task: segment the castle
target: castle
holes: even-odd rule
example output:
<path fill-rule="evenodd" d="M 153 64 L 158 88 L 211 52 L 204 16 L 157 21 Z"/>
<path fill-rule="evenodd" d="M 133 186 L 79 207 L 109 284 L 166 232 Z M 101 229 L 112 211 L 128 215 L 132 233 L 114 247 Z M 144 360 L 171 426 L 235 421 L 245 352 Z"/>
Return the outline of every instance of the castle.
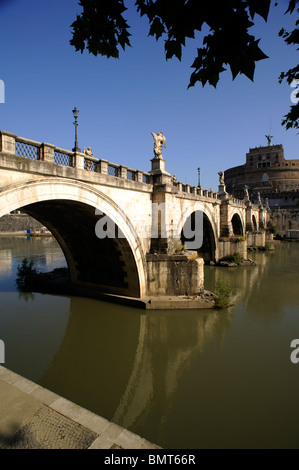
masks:
<path fill-rule="evenodd" d="M 268 145 L 252 148 L 246 155 L 246 164 L 228 169 L 224 172 L 224 178 L 227 192 L 240 199 L 244 199 L 244 192 L 247 187 L 250 198 L 252 202 L 258 202 L 260 197 L 263 200 L 264 204 L 268 203 L 272 211 L 271 222 L 280 231 L 299 228 L 299 160 L 285 160 L 283 145 L 272 145 L 271 140 L 268 138 Z"/>

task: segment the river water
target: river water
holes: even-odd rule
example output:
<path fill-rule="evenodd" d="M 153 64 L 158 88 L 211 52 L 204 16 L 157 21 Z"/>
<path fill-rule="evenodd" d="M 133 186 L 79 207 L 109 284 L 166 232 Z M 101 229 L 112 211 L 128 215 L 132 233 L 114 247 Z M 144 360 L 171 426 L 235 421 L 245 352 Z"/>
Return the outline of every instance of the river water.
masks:
<path fill-rule="evenodd" d="M 299 448 L 298 421 L 299 365 L 291 362 L 291 341 L 299 337 L 299 243 L 281 243 L 274 252 L 254 253 L 255 266 L 233 268 L 205 267 L 205 288 L 213 291 L 218 277 L 230 279 L 234 306 L 226 310 L 146 311 L 85 298 L 32 293 L 20 294 L 15 288 L 16 269 L 24 257 L 34 260 L 34 266 L 42 272 L 66 265 L 63 254 L 53 238 L 26 239 L 1 237 L 0 242 L 0 337 L 5 343 L 5 366 L 35 382 L 165 448 Z"/>

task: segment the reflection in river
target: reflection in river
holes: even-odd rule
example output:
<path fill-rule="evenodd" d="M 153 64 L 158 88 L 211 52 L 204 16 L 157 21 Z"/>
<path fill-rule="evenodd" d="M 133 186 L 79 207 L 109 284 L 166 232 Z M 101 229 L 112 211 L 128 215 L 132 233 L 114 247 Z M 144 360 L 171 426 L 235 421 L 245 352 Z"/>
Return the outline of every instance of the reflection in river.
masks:
<path fill-rule="evenodd" d="M 290 344 L 292 339 L 299 337 L 298 305 L 299 244 L 283 244 L 273 253 L 255 253 L 256 266 L 229 269 L 209 266 L 205 267 L 205 287 L 213 291 L 218 277 L 230 278 L 235 305 L 226 311 L 144 311 L 90 299 L 36 294 L 21 295 L 15 291 L 13 279 L 17 265 L 24 256 L 33 257 L 39 269 L 43 270 L 64 265 L 64 258 L 53 239 L 44 244 L 39 240 L 13 239 L 0 239 L 0 260 L 7 260 L 11 252 L 11 270 L 0 270 L 0 337 L 6 344 L 6 366 L 36 382 L 164 447 L 173 448 L 211 448 L 298 447 L 297 426 L 299 415 L 297 400 L 299 389 L 299 366 L 290 361 Z"/>

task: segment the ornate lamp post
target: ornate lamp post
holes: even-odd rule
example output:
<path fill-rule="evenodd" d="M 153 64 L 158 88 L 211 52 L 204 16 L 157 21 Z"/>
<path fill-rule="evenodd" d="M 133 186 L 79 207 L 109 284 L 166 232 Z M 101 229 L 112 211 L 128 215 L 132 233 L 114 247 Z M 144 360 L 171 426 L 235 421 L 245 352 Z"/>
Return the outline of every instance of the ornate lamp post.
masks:
<path fill-rule="evenodd" d="M 199 166 L 197 170 L 198 172 L 198 187 L 201 188 L 200 181 L 200 168 Z"/>
<path fill-rule="evenodd" d="M 77 129 L 78 125 L 77 121 L 79 112 L 76 107 L 72 110 L 75 121 L 73 123 L 75 127 L 75 147 L 73 149 L 74 152 L 81 152 L 80 148 L 78 147 L 77 134 Z"/>

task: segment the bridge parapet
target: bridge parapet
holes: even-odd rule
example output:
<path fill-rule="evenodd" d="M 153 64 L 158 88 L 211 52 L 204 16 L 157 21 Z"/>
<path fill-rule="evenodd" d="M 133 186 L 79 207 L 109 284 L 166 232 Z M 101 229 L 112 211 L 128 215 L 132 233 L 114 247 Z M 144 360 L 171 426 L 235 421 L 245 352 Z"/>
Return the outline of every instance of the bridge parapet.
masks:
<path fill-rule="evenodd" d="M 55 164 L 72 168 L 76 168 L 107 175 L 147 184 L 152 184 L 152 177 L 148 172 L 132 169 L 123 165 L 114 164 L 104 159 L 99 159 L 79 152 L 75 152 L 60 148 L 51 144 L 38 142 L 31 139 L 24 138 L 5 131 L 0 131 L 0 151 L 4 153 L 13 154 L 25 158 L 38 161 L 44 161 L 51 162 Z"/>
<path fill-rule="evenodd" d="M 244 208 L 246 205 L 245 201 L 243 200 L 242 200 L 235 198 L 232 197 L 231 201 L 230 199 L 230 203 L 236 206 Z"/>
<path fill-rule="evenodd" d="M 251 205 L 252 210 L 256 211 L 257 213 L 260 209 L 260 207 L 258 205 L 254 204 Z"/>
<path fill-rule="evenodd" d="M 204 198 L 216 200 L 220 199 L 218 193 L 214 192 L 212 189 L 208 190 L 202 188 L 197 186 L 193 186 L 176 181 L 174 183 L 173 181 L 173 186 L 176 192 L 179 193 L 184 193 L 187 195 L 192 195 L 193 197 L 200 196 L 200 199 Z"/>
<path fill-rule="evenodd" d="M 99 159 L 89 155 L 64 149 L 48 143 L 43 143 L 1 130 L 0 133 L 0 151 L 7 154 L 14 155 L 36 161 L 45 161 L 60 166 L 88 171 L 94 174 L 100 174 L 128 180 L 128 181 L 142 183 L 151 185 L 155 182 L 154 177 L 150 172 L 146 172 L 130 168 L 126 166 L 113 163 L 105 159 Z M 220 199 L 219 195 L 211 189 L 208 190 L 203 188 L 175 181 L 172 181 L 172 187 L 178 195 L 193 199 L 217 200 Z"/>
<path fill-rule="evenodd" d="M 133 181 L 141 182 L 147 184 L 151 184 L 151 178 L 149 173 L 138 170 L 132 169 L 126 166 L 112 163 L 107 160 L 103 159 L 99 159 L 92 157 L 88 156 L 84 156 L 84 169 L 90 171 L 99 172 L 97 173 L 105 174 L 119 178 L 123 178 L 128 180 Z"/>

